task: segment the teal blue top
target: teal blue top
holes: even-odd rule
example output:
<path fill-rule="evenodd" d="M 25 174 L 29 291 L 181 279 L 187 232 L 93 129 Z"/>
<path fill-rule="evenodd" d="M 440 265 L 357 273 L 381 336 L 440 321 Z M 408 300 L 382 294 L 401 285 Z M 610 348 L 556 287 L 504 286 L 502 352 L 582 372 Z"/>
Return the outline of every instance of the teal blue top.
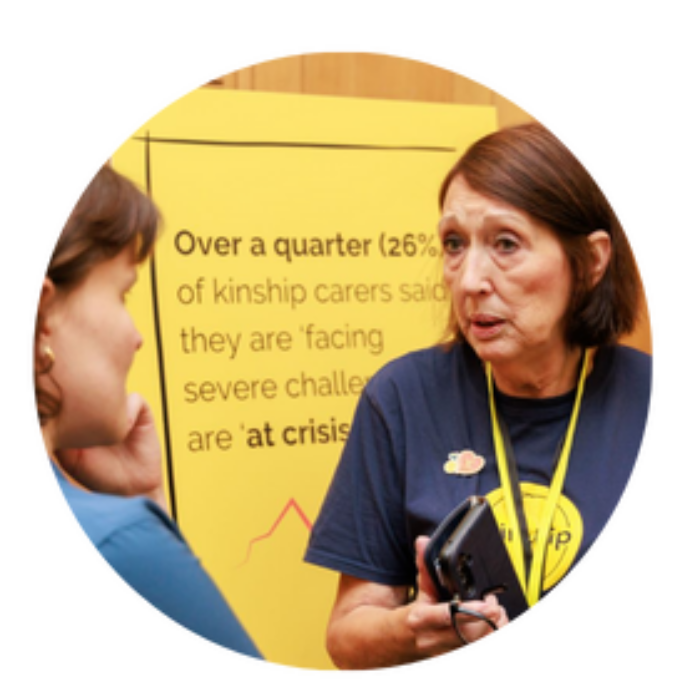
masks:
<path fill-rule="evenodd" d="M 263 657 L 185 541 L 176 524 L 148 498 L 125 498 L 81 491 L 70 484 L 50 458 L 42 458 L 43 491 L 43 678 L 264 678 L 265 666 Z"/>

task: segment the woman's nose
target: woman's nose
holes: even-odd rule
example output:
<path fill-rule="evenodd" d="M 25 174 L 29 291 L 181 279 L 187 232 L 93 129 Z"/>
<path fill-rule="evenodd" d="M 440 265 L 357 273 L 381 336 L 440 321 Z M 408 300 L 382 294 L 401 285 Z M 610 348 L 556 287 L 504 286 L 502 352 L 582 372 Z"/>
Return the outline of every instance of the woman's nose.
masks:
<path fill-rule="evenodd" d="M 476 247 L 472 247 L 464 257 L 459 273 L 459 285 L 464 292 L 469 295 L 478 295 L 487 293 L 492 290 L 491 273 L 491 266 L 487 255 Z"/>

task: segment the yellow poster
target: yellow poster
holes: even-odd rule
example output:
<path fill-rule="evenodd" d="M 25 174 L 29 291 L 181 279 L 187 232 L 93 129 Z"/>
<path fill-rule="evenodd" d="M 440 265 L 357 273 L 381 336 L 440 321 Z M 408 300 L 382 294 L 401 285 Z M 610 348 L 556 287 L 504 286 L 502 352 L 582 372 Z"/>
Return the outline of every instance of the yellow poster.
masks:
<path fill-rule="evenodd" d="M 166 480 L 173 513 L 187 539 L 267 659 L 278 663 L 317 668 L 332 668 L 324 647 L 325 626 L 335 593 L 337 575 L 302 563 L 306 542 L 350 428 L 355 404 L 368 378 L 389 359 L 438 341 L 447 316 L 436 230 L 438 189 L 445 174 L 471 141 L 497 128 L 494 108 L 339 98 L 313 97 L 201 89 L 176 102 L 139 129 L 114 155 L 113 166 L 149 191 L 164 215 L 153 265 L 144 269 L 130 303 L 145 339 L 129 387 L 146 395 L 158 417 L 166 460 Z"/>

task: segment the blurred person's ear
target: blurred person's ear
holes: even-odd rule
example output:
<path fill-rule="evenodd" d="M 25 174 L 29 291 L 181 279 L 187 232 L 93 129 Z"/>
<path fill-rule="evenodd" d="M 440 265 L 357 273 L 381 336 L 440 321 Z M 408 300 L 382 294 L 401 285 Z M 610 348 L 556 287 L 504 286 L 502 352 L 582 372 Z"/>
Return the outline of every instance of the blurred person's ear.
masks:
<path fill-rule="evenodd" d="M 49 277 L 45 275 L 36 275 L 36 282 L 34 285 L 34 292 L 32 295 L 32 309 L 36 309 L 37 305 L 45 306 L 49 299 L 56 294 L 56 287 Z"/>
<path fill-rule="evenodd" d="M 593 288 L 599 282 L 606 270 L 610 261 L 611 249 L 611 242 L 609 234 L 602 230 L 598 230 L 588 235 L 588 241 L 593 253 L 593 263 L 591 271 L 591 282 Z"/>
<path fill-rule="evenodd" d="M 58 291 L 55 284 L 45 275 L 37 275 L 32 296 L 31 309 L 38 311 L 41 316 L 41 328 L 38 329 L 42 333 L 50 333 L 50 325 L 48 315 L 49 310 L 54 309 L 59 297 Z"/>

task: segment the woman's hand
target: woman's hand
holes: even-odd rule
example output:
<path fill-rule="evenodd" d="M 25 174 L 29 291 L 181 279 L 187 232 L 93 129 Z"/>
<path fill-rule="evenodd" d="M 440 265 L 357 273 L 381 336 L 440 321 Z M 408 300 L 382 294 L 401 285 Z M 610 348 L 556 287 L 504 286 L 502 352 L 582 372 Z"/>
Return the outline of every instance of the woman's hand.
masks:
<path fill-rule="evenodd" d="M 114 445 L 62 450 L 57 453 L 57 457 L 66 473 L 88 489 L 99 492 L 127 496 L 143 495 L 152 498 L 162 507 L 166 508 L 162 484 L 161 449 L 152 412 L 144 399 L 138 394 L 130 394 L 127 405 L 128 427 L 126 436 L 122 442 Z"/>
<path fill-rule="evenodd" d="M 339 668 L 373 668 L 398 665 L 436 656 L 457 648 L 464 644 L 453 627 L 448 603 L 440 602 L 424 563 L 424 551 L 429 538 L 420 536 L 416 541 L 416 562 L 418 571 L 417 594 L 414 600 L 408 601 L 408 588 L 404 586 L 388 586 L 356 578 L 345 574 L 341 575 L 336 599 L 327 631 L 327 646 L 329 654 Z M 494 596 L 490 596 L 484 601 L 470 601 L 462 606 L 484 615 L 499 628 L 508 622 L 507 615 Z M 486 622 L 460 614 L 458 620 L 460 634 L 470 643 L 494 631 Z"/>
<path fill-rule="evenodd" d="M 427 657 L 441 654 L 464 644 L 453 627 L 448 603 L 440 603 L 436 592 L 425 565 L 424 554 L 429 538 L 420 536 L 416 541 L 416 564 L 418 571 L 418 591 L 415 601 L 409 605 L 411 609 L 407 617 L 407 622 L 415 638 L 416 649 Z M 494 595 L 490 595 L 483 601 L 469 601 L 461 606 L 485 616 L 499 628 L 508 622 L 507 614 Z M 468 642 L 473 642 L 491 633 L 493 629 L 486 623 L 476 618 L 471 618 L 466 615 L 460 615 L 457 622 L 461 636 Z"/>

